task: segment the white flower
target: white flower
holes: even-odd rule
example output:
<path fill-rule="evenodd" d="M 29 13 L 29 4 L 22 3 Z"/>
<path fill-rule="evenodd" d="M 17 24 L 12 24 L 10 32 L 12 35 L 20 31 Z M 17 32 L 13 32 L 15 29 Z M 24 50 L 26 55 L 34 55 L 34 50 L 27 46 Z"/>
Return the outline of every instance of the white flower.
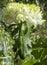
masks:
<path fill-rule="evenodd" d="M 23 14 L 19 14 L 18 16 L 20 17 L 24 17 Z"/>
<path fill-rule="evenodd" d="M 38 25 L 42 25 L 43 21 L 42 19 L 42 15 L 40 11 L 40 13 L 38 12 L 36 12 L 32 10 L 31 13 L 29 13 L 27 17 L 26 16 L 27 22 L 31 25 L 32 24 L 37 25 L 40 24 Z"/>

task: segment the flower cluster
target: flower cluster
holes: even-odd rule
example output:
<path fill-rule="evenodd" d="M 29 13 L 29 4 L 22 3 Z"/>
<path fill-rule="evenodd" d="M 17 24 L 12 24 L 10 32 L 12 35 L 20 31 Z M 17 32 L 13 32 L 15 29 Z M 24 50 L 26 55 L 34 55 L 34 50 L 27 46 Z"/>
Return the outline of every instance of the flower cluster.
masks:
<path fill-rule="evenodd" d="M 42 12 L 41 12 L 39 7 L 33 4 L 32 5 L 20 3 L 10 3 L 3 9 L 2 14 L 2 19 L 8 24 L 12 24 L 14 22 L 15 23 L 19 23 L 20 21 L 24 22 L 25 20 L 28 24 L 32 25 L 32 24 L 36 26 L 36 25 L 40 24 L 41 25 L 44 21 L 42 18 Z"/>

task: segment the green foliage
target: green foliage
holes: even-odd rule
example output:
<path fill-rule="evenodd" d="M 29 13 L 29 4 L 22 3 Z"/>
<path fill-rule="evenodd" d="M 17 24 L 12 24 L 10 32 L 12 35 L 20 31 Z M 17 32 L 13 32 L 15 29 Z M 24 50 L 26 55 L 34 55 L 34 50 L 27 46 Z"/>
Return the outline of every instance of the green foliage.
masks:
<path fill-rule="evenodd" d="M 2 7 L 6 6 L 6 4 L 13 1 L 14 0 L 0 0 L 0 7 Z"/>
<path fill-rule="evenodd" d="M 1 30 L 0 37 L 1 35 L 0 40 L 4 40 L 2 41 L 0 41 L 4 44 L 4 42 L 7 42 L 8 46 L 7 44 L 7 48 L 5 44 L 5 47 L 3 46 L 1 49 L 2 54 L 0 56 L 3 55 L 3 59 L 4 57 L 4 55 L 7 57 L 7 55 L 5 55 L 7 52 L 8 56 L 10 56 L 9 59 L 11 61 L 10 64 L 8 65 L 46 65 L 47 63 L 47 34 L 43 33 L 47 31 L 43 30 L 43 27 L 45 30 L 45 25 L 43 23 L 44 21 L 42 17 L 42 12 L 41 12 L 39 7 L 33 4 L 32 5 L 28 4 L 18 3 L 9 3 L 4 9 L 3 7 L 2 14 L 3 23 L 6 23 L 4 24 L 8 27 L 4 29 L 6 30 L 2 29 L 4 30 Z M 3 53 L 2 48 L 4 47 L 5 51 Z M 7 60 L 7 63 L 9 63 L 8 61 L 8 58 L 4 60 Z M 8 49 L 9 46 L 10 49 Z M 7 65 L 9 64 L 5 64 Z M 13 41 L 14 40 L 16 41 Z M 11 63 L 12 61 L 12 64 Z"/>
<path fill-rule="evenodd" d="M 0 64 L 3 65 L 9 65 L 7 64 L 12 65 L 14 64 L 13 60 L 14 56 L 13 57 L 14 54 L 12 50 L 13 45 L 13 41 L 10 36 L 7 32 L 5 32 L 3 28 L 0 28 Z"/>

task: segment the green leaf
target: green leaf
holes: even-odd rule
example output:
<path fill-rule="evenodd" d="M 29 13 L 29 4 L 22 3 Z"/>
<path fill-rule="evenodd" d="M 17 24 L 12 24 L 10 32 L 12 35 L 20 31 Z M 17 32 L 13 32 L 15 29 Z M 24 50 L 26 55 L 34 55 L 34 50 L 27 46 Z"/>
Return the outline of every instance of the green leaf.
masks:
<path fill-rule="evenodd" d="M 25 36 L 22 36 L 20 37 L 21 41 L 21 52 L 24 56 L 32 54 L 31 53 L 31 48 L 32 48 L 30 39 L 29 38 Z"/>
<path fill-rule="evenodd" d="M 27 57 L 23 60 L 22 65 L 32 65 L 36 63 L 38 61 L 35 59 L 31 59 L 30 56 L 25 56 Z"/>

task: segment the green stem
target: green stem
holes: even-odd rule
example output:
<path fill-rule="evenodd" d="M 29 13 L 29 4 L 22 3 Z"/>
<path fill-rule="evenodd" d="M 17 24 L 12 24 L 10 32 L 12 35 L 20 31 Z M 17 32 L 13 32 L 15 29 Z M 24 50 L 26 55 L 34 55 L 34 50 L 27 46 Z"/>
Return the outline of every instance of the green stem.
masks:
<path fill-rule="evenodd" d="M 40 57 L 40 60 L 42 60 L 44 52 L 45 52 L 45 48 L 44 48 Z"/>

